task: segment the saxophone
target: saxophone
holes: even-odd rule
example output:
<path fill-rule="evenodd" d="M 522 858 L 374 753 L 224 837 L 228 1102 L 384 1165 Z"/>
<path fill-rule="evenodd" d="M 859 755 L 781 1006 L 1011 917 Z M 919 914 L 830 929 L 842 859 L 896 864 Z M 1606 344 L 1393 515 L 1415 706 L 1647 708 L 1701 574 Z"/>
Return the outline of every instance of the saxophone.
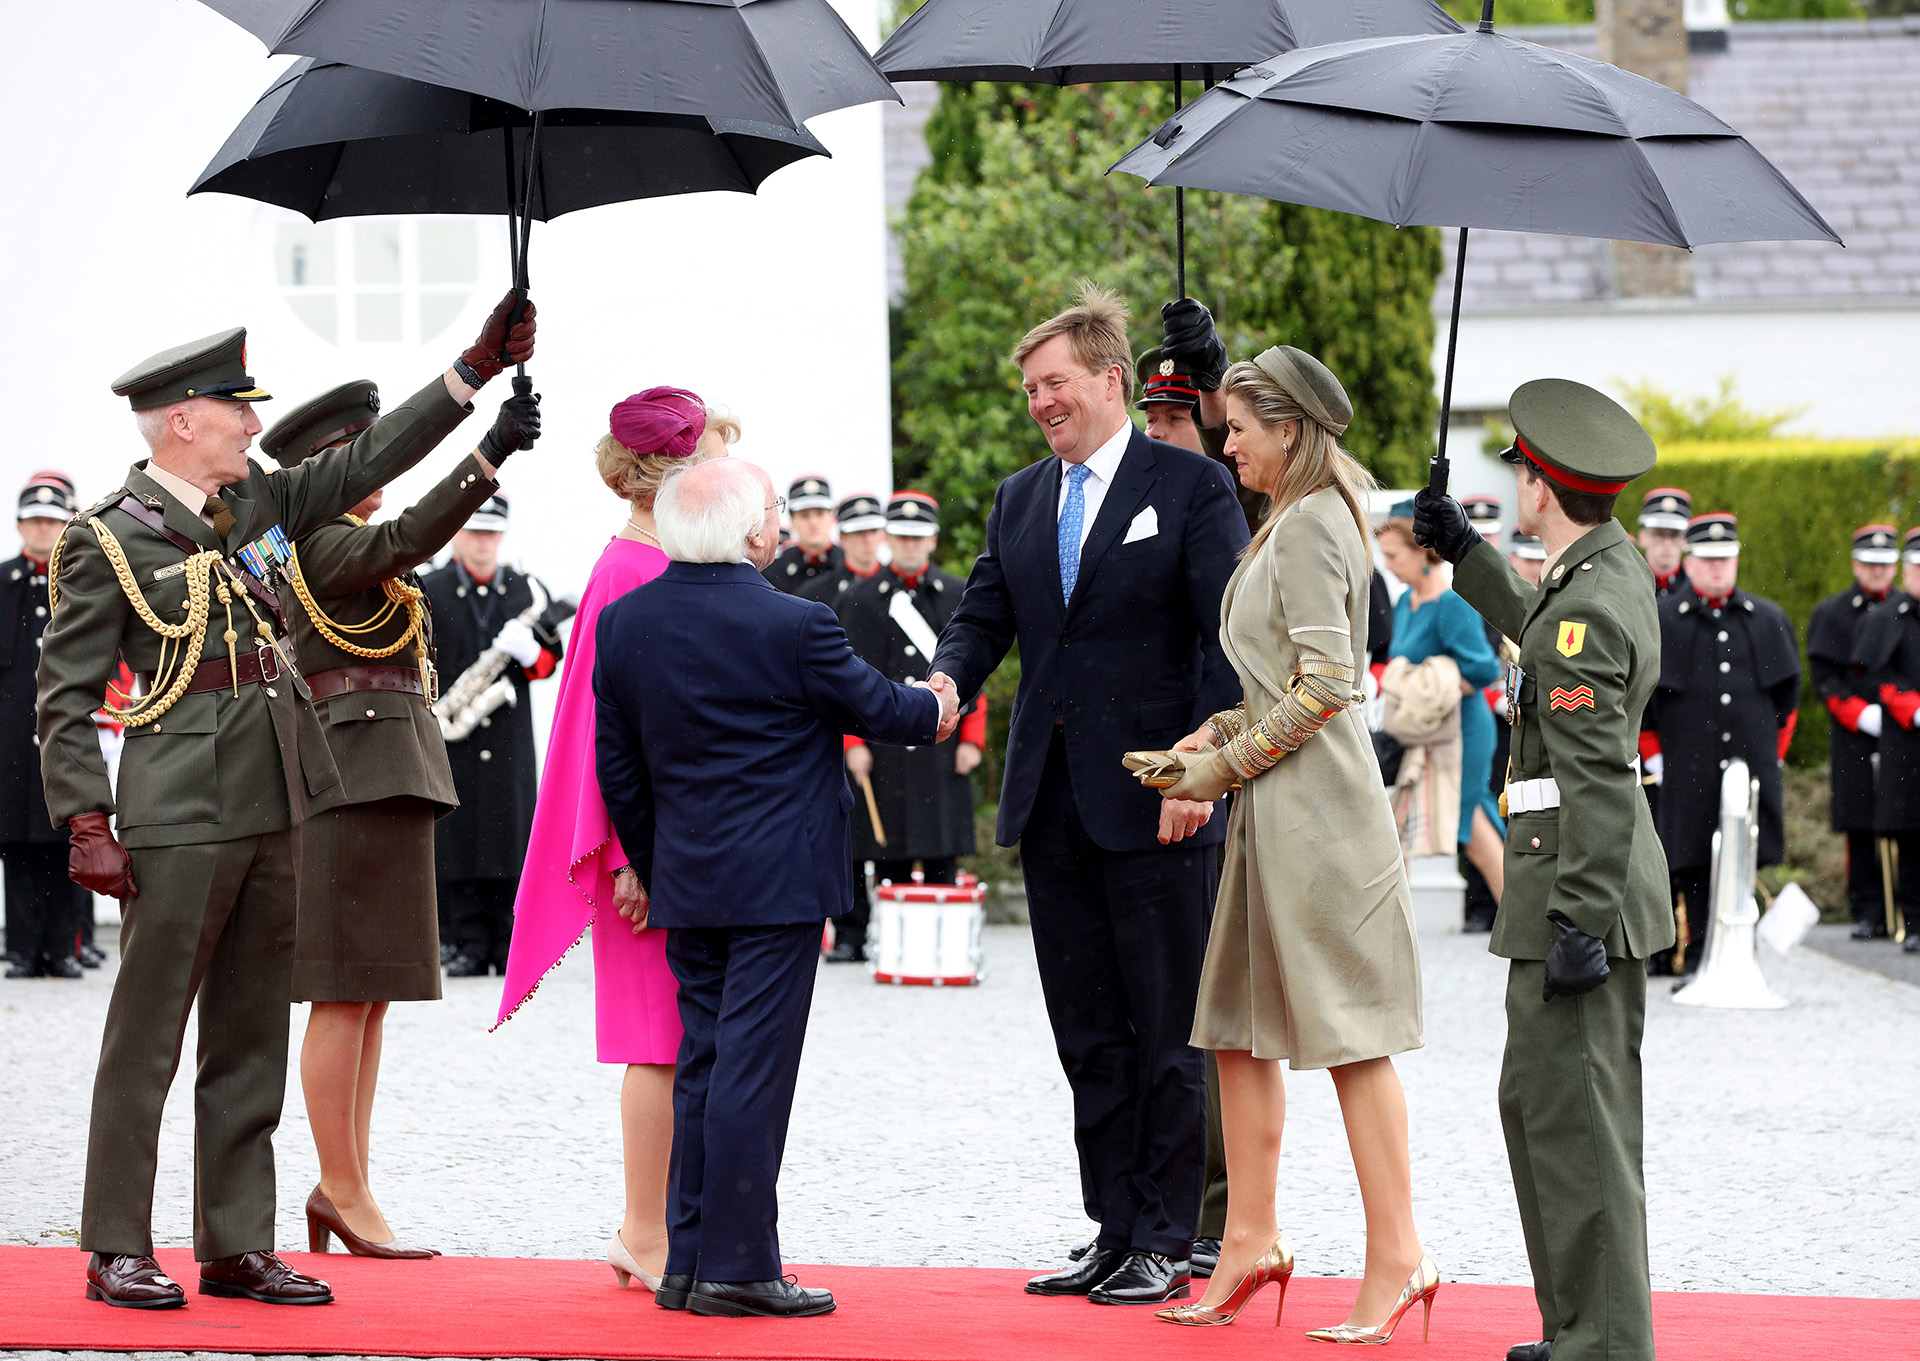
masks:
<path fill-rule="evenodd" d="M 505 673 L 511 658 L 503 649 L 491 648 L 484 650 L 431 707 L 447 743 L 463 740 L 485 719 L 504 704 L 518 703 L 512 677 Z M 532 603 L 515 617 L 516 621 L 531 626 L 545 613 L 549 605 L 549 596 L 538 579 L 529 574 L 526 578 L 532 594 Z"/>

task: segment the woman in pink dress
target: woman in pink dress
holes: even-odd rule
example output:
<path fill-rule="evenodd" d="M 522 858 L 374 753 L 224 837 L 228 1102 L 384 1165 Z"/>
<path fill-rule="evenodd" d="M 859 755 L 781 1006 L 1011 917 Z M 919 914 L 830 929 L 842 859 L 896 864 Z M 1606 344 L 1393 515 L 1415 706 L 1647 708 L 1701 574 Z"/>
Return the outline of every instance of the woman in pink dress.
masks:
<path fill-rule="evenodd" d="M 595 773 L 593 673 L 597 616 L 603 607 L 658 575 L 669 563 L 655 535 L 652 506 L 665 477 L 705 459 L 723 457 L 740 432 L 737 423 L 709 412 L 694 393 L 658 386 L 619 402 L 596 449 L 598 471 L 606 485 L 629 506 L 629 517 L 593 567 L 573 626 L 523 871 L 514 907 L 514 928 L 496 1028 L 513 1014 L 592 926 L 598 1061 L 626 1065 L 621 1101 L 625 1187 L 625 1218 L 608 1246 L 608 1260 L 623 1287 L 633 1275 L 656 1289 L 667 1251 L 665 1203 L 671 1143 L 673 1070 L 682 1036 L 674 980 L 665 958 L 663 931 L 648 929 L 633 874 L 602 800 Z"/>

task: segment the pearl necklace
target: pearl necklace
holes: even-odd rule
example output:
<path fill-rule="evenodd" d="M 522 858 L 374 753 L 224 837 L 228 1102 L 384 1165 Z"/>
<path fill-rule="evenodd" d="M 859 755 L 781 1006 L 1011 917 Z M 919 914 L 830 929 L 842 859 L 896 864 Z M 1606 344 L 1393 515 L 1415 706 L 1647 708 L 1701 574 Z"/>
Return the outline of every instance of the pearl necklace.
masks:
<path fill-rule="evenodd" d="M 649 540 L 657 547 L 663 547 L 658 537 L 652 532 L 642 527 L 631 518 L 627 521 L 627 527 Z"/>

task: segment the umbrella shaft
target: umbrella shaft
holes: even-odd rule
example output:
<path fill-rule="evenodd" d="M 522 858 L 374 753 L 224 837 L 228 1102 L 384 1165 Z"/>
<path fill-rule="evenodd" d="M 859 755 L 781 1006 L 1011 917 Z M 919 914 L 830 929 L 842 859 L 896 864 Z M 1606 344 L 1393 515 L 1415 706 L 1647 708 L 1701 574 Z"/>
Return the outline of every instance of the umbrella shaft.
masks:
<path fill-rule="evenodd" d="M 1176 246 L 1177 298 L 1184 299 L 1187 295 L 1186 281 L 1185 212 L 1184 187 L 1177 186 L 1175 195 L 1176 209 Z M 1173 83 L 1173 106 L 1176 114 L 1183 108 L 1183 83 L 1177 66 Z"/>
<path fill-rule="evenodd" d="M 1430 470 L 1430 485 L 1437 491 L 1445 492 L 1449 470 L 1447 448 L 1460 316 L 1468 242 L 1468 228 L 1463 226 L 1460 230 L 1456 260 L 1449 332 L 1440 411 L 1437 453 Z"/>

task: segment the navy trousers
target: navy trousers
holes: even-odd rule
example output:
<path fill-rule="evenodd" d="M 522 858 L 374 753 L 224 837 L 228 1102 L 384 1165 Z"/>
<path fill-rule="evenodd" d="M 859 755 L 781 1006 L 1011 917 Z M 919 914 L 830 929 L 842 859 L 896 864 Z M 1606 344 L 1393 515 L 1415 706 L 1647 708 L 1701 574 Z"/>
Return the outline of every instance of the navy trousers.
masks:
<path fill-rule="evenodd" d="M 709 1282 L 771 1281 L 783 1276 L 777 1232 L 777 1186 L 814 985 L 823 925 L 821 921 L 765 927 L 668 928 L 665 953 L 676 980 L 684 1036 L 676 1064 L 668 1210 L 669 1248 L 665 1271 Z"/>

